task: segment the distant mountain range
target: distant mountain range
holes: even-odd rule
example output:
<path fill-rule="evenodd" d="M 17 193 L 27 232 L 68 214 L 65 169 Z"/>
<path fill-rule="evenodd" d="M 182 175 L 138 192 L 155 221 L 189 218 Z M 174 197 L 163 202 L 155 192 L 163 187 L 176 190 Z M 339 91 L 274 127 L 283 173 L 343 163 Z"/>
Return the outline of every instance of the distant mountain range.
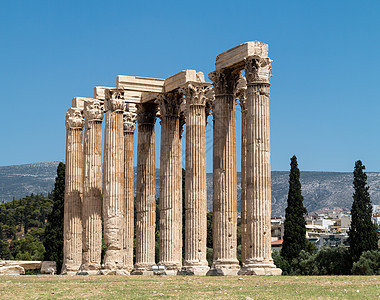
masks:
<path fill-rule="evenodd" d="M 339 207 L 345 209 L 350 209 L 352 204 L 352 196 L 353 192 L 352 183 L 353 178 L 352 173 L 344 172 L 311 172 L 301 172 L 301 178 L 302 190 L 305 205 L 309 212 L 325 208 L 330 208 Z M 18 199 L 30 194 L 43 194 L 47 195 L 53 188 L 58 162 L 49 162 L 45 163 L 37 163 L 22 165 L 6 166 L 0 167 L 0 201 L 10 201 L 14 198 Z M 288 172 L 282 171 L 272 171 L 272 216 L 283 216 L 285 212 L 288 189 Z M 367 173 L 370 190 L 371 199 L 373 204 L 380 204 L 380 173 Z M 208 210 L 212 210 L 212 173 L 207 173 L 207 186 Z M 238 193 L 238 209 L 240 212 L 241 174 L 237 173 L 238 183 L 237 189 Z M 156 171 L 156 183 L 157 187 L 156 196 L 159 197 L 159 168 Z"/>

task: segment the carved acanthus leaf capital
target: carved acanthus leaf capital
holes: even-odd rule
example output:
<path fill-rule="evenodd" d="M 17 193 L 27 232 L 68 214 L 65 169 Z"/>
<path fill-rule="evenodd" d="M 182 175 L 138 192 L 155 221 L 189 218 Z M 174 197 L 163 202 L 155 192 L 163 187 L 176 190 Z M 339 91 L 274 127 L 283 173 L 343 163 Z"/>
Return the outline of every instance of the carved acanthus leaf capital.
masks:
<path fill-rule="evenodd" d="M 138 125 L 154 125 L 156 120 L 158 108 L 156 103 L 152 102 L 147 102 L 149 103 L 141 103 L 137 104 L 137 121 Z"/>
<path fill-rule="evenodd" d="M 123 113 L 123 122 L 124 132 L 127 133 L 134 133 L 136 124 L 137 117 L 137 113 L 128 111 Z"/>
<path fill-rule="evenodd" d="M 160 118 L 165 117 L 176 117 L 178 118 L 180 114 L 180 107 L 183 100 L 183 95 L 178 91 L 174 91 L 172 92 L 164 93 L 159 95 L 156 101 L 156 102 L 159 106 L 160 114 Z"/>
<path fill-rule="evenodd" d="M 84 101 L 84 112 L 83 112 L 86 122 L 96 121 L 100 121 L 101 122 L 103 118 L 103 107 L 101 101 L 97 99 L 90 99 Z"/>
<path fill-rule="evenodd" d="M 83 129 L 84 121 L 83 115 L 82 113 L 82 109 L 76 108 L 70 108 L 67 110 L 65 124 L 67 129 Z"/>
<path fill-rule="evenodd" d="M 105 111 L 119 112 L 123 112 L 125 109 L 124 90 L 122 89 L 118 89 L 114 88 L 116 89 L 106 89 L 105 92 Z"/>
<path fill-rule="evenodd" d="M 247 57 L 245 60 L 245 74 L 247 81 L 248 84 L 262 83 L 266 83 L 269 84 L 271 75 L 271 69 L 272 71 L 271 65 L 272 59 L 271 61 L 269 57 L 264 58 L 258 57 Z"/>
<path fill-rule="evenodd" d="M 237 85 L 237 89 L 236 87 L 234 98 L 237 100 L 239 100 L 239 103 L 241 107 L 241 111 L 244 112 L 247 110 L 246 104 L 247 90 L 247 85 L 245 77 L 241 76 Z"/>
<path fill-rule="evenodd" d="M 214 90 L 216 96 L 221 95 L 233 95 L 236 88 L 236 86 L 240 77 L 240 71 L 233 70 L 227 69 L 223 69 L 225 70 L 217 70 L 210 73 L 209 74 L 209 79 L 213 82 Z"/>
<path fill-rule="evenodd" d="M 181 91 L 185 97 L 186 102 L 186 106 L 190 106 L 194 105 L 201 106 L 206 106 L 207 98 L 207 94 L 211 88 L 209 85 L 200 84 L 194 83 L 188 83 L 185 87 L 181 88 Z"/>

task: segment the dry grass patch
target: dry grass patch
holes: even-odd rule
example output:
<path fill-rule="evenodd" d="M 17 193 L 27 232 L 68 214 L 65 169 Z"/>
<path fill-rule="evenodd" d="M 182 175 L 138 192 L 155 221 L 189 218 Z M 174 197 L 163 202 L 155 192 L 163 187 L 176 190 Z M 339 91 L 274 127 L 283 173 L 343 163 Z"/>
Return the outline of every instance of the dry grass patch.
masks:
<path fill-rule="evenodd" d="M 7 299 L 149 299 L 157 299 L 176 298 L 187 299 L 193 298 L 200 299 L 243 299 L 248 296 L 254 299 L 346 299 L 355 298 L 359 299 L 380 298 L 380 276 L 307 276 L 245 277 L 210 277 L 176 276 L 64 276 L 33 275 L 29 276 L 0 276 L 0 299 Z"/>

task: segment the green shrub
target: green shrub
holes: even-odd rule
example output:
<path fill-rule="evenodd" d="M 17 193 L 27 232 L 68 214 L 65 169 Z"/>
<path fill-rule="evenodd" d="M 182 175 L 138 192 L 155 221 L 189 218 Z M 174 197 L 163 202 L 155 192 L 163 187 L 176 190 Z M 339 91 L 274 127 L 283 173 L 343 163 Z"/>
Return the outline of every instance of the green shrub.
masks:
<path fill-rule="evenodd" d="M 352 270 L 352 274 L 357 275 L 380 275 L 380 250 L 371 250 L 365 252 L 361 255 L 359 260 L 353 264 Z"/>

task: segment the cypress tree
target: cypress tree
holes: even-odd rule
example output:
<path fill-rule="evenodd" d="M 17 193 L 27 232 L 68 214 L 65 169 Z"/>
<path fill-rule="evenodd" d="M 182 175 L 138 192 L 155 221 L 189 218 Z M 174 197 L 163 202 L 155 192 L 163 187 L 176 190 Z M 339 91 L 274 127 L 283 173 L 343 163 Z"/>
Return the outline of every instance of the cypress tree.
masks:
<path fill-rule="evenodd" d="M 281 251 L 281 256 L 290 263 L 295 258 L 297 258 L 301 250 L 306 250 L 307 245 L 305 220 L 303 215 L 307 214 L 307 211 L 303 204 L 303 197 L 301 193 L 300 172 L 298 168 L 297 160 L 296 156 L 292 156 L 290 165 L 291 167 L 289 177 L 289 187 L 287 203 L 287 207 L 285 213 L 284 232 L 283 245 Z"/>
<path fill-rule="evenodd" d="M 368 190 L 369 190 L 369 186 L 367 186 L 367 175 L 364 173 L 365 167 L 359 159 L 355 164 L 353 185 L 354 187 L 353 202 L 351 210 L 351 227 L 349 231 L 349 236 L 350 250 L 352 261 L 354 262 L 358 261 L 363 252 L 377 249 L 377 237 L 375 225 L 371 222 L 372 212 L 372 206 Z"/>
<path fill-rule="evenodd" d="M 47 223 L 45 231 L 44 247 L 46 251 L 44 256 L 44 260 L 52 261 L 56 261 L 57 267 L 57 273 L 60 273 L 63 261 L 63 236 L 64 214 L 64 201 L 65 179 L 65 164 L 62 162 L 60 162 L 57 168 L 57 176 L 55 180 L 54 188 L 52 191 L 53 208 L 51 213 L 47 216 Z"/>

